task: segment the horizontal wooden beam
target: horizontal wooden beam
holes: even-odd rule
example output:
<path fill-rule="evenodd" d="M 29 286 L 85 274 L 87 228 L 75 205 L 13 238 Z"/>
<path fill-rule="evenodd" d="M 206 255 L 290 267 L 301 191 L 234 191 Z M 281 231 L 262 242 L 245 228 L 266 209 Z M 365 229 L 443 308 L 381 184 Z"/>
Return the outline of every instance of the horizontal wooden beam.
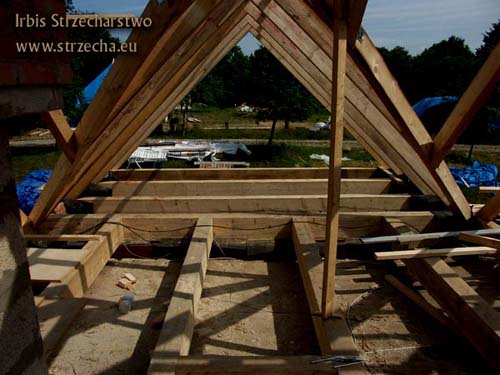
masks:
<path fill-rule="evenodd" d="M 113 224 L 105 224 L 105 219 L 102 226 L 97 229 L 97 233 L 102 239 L 90 241 L 81 249 L 86 252 L 85 256 L 79 261 L 79 265 L 65 276 L 60 282 L 54 283 L 50 283 L 40 295 L 45 298 L 50 297 L 63 297 L 67 298 L 74 297 L 82 297 L 100 273 L 114 252 L 123 241 L 123 231 L 121 226 Z M 120 219 L 114 218 L 115 221 Z"/>
<path fill-rule="evenodd" d="M 192 355 L 185 357 L 165 359 L 164 364 L 165 369 L 175 365 L 175 372 L 161 371 L 160 366 L 155 373 L 182 375 L 223 375 L 227 374 L 242 375 L 307 375 L 334 374 L 331 364 L 327 362 L 313 363 L 313 362 L 322 358 L 318 356 L 245 356 L 195 356 Z"/>
<path fill-rule="evenodd" d="M 409 259 L 439 257 L 447 257 L 460 256 L 475 255 L 494 254 L 498 252 L 498 249 L 485 246 L 478 246 L 474 247 L 461 247 L 453 248 L 431 249 L 419 249 L 395 251 L 380 252 L 376 252 L 375 256 L 377 260 L 386 260 Z"/>
<path fill-rule="evenodd" d="M 353 339 L 351 332 L 340 309 L 335 309 L 335 318 L 323 319 L 321 310 L 322 294 L 322 286 L 324 262 L 320 254 L 319 247 L 314 238 L 309 224 L 300 222 L 294 218 L 292 231 L 295 251 L 304 288 L 320 349 L 323 355 L 357 355 L 358 351 Z M 348 374 L 368 374 L 367 370 L 361 365 L 356 365 L 348 368 Z"/>
<path fill-rule="evenodd" d="M 63 233 L 77 233 L 98 227 L 107 221 L 123 223 L 123 235 L 125 241 L 141 241 L 143 240 L 125 227 L 129 226 L 146 230 L 138 232 L 140 236 L 150 240 L 159 240 L 163 238 L 175 238 L 182 239 L 191 234 L 192 228 L 201 214 L 195 213 L 159 214 L 129 214 L 124 213 L 111 215 L 107 214 L 50 215 L 39 228 L 42 233 L 58 234 Z M 218 227 L 214 228 L 215 236 L 219 239 L 253 239 L 272 240 L 291 237 L 290 226 L 293 216 L 285 215 L 250 213 L 209 213 Z M 345 212 L 341 214 L 340 231 L 340 238 L 345 239 L 373 236 L 385 231 L 386 225 L 386 218 L 398 219 L 419 231 L 429 230 L 435 226 L 435 218 L 433 213 L 429 211 L 371 211 L 369 212 Z M 324 240 L 325 228 L 325 219 L 324 215 L 299 216 L 302 221 L 315 224 L 310 226 L 316 241 Z"/>
<path fill-rule="evenodd" d="M 27 252 L 29 264 L 30 275 L 32 281 L 46 281 L 50 282 L 55 281 L 59 282 L 63 281 L 68 274 L 73 270 L 78 268 L 82 261 L 88 253 L 88 249 L 67 249 L 45 248 L 27 248 Z"/>
<path fill-rule="evenodd" d="M 25 234 L 24 237 L 26 241 L 32 241 L 63 242 L 79 242 L 96 241 L 101 240 L 104 236 L 94 235 L 65 234 L 52 235 L 42 234 Z"/>
<path fill-rule="evenodd" d="M 480 186 L 479 188 L 479 192 L 482 193 L 492 193 L 496 194 L 496 193 L 500 192 L 500 186 Z"/>
<path fill-rule="evenodd" d="M 200 218 L 197 223 L 174 290 L 155 349 L 152 354 L 148 374 L 175 374 L 179 356 L 188 356 L 196 318 L 197 305 L 200 300 L 209 257 L 212 246 L 213 237 L 212 218 Z"/>
<path fill-rule="evenodd" d="M 232 212 L 267 213 L 289 213 L 293 214 L 326 212 L 326 195 L 264 195 L 262 196 L 208 196 L 163 198 L 157 197 L 131 197 L 127 198 L 113 197 L 86 197 L 79 200 L 93 204 L 94 213 L 147 213 L 151 214 L 160 213 L 209 213 Z M 369 194 L 346 194 L 341 196 L 340 208 L 344 211 L 400 210 L 404 210 L 410 207 L 411 196 L 404 194 L 373 195 Z"/>
<path fill-rule="evenodd" d="M 500 314 L 472 288 L 443 260 L 439 258 L 405 260 L 409 270 L 413 273 L 432 296 L 460 329 L 460 333 L 465 336 L 493 369 L 500 371 L 500 358 L 498 354 L 500 350 Z"/>
<path fill-rule="evenodd" d="M 471 83 L 434 139 L 434 144 L 432 156 L 432 163 L 437 166 L 443 160 L 474 118 L 474 117 L 486 102 L 489 96 L 496 86 L 500 78 L 500 43 L 498 43 Z"/>
<path fill-rule="evenodd" d="M 233 180 L 256 179 L 324 179 L 328 177 L 328 168 L 252 168 L 238 169 L 234 168 L 226 169 L 194 169 L 190 168 L 178 169 L 122 169 L 112 170 L 110 173 L 118 180 L 153 181 L 192 180 Z M 344 167 L 342 170 L 342 177 L 351 179 L 358 178 L 366 179 L 378 175 L 378 168 L 356 168 Z"/>
<path fill-rule="evenodd" d="M 144 182 L 136 181 L 114 182 L 104 182 L 99 184 L 104 187 L 111 188 L 113 197 L 126 196 L 162 196 L 166 197 L 183 196 L 234 196 L 257 195 L 308 195 L 327 194 L 327 179 L 251 179 L 249 180 L 224 180 L 152 181 Z M 382 194 L 387 192 L 392 182 L 390 179 L 343 179 L 341 185 L 341 193 L 346 194 Z"/>

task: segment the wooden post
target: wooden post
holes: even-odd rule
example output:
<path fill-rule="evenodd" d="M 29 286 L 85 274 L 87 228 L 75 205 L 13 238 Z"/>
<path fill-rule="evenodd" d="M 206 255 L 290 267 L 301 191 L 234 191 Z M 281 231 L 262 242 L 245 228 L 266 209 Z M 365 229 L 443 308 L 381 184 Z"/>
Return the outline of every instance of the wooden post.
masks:
<path fill-rule="evenodd" d="M 340 200 L 341 174 L 343 139 L 344 95 L 344 88 L 347 52 L 347 24 L 344 16 L 345 4 L 341 1 L 336 1 L 334 25 L 333 62 L 332 89 L 330 144 L 330 160 L 328 184 L 327 219 L 325 256 L 324 265 L 321 313 L 325 319 L 333 316 L 334 308 L 335 277 L 339 220 Z"/>
<path fill-rule="evenodd" d="M 27 254 L 22 234 L 15 186 L 11 163 L 9 159 L 8 133 L 6 127 L 0 124 L 0 262 L 0 351 L 1 355 L 0 374 L 48 374 L 43 354 L 43 347 L 35 307 L 28 266 Z"/>

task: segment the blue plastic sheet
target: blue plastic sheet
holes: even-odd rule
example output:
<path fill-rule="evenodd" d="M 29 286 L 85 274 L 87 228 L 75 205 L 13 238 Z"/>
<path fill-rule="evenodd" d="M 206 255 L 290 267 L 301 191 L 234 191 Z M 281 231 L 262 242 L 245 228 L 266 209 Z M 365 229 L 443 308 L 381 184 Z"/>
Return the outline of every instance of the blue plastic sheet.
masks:
<path fill-rule="evenodd" d="M 450 167 L 450 170 L 457 183 L 458 184 L 464 186 L 469 185 L 469 187 L 490 186 L 500 186 L 500 182 L 496 181 L 498 174 L 498 168 L 493 164 L 483 164 L 478 161 L 474 161 L 472 166 L 462 168 Z"/>
<path fill-rule="evenodd" d="M 39 188 L 47 182 L 49 178 L 52 173 L 52 170 L 37 170 L 28 174 L 16 187 L 19 204 L 21 209 L 26 215 L 30 214 L 41 192 Z"/>
<path fill-rule="evenodd" d="M 97 92 L 101 86 L 104 80 L 108 74 L 111 68 L 112 64 L 110 64 L 107 68 L 102 71 L 92 82 L 87 85 L 83 91 L 83 96 L 82 100 L 77 100 L 77 108 L 83 104 L 90 104 L 96 95 Z"/>
<path fill-rule="evenodd" d="M 455 96 L 442 96 L 438 97 L 431 97 L 423 99 L 413 105 L 413 108 L 419 117 L 422 117 L 427 110 L 433 107 L 446 103 L 450 103 L 457 102 L 459 98 Z"/>

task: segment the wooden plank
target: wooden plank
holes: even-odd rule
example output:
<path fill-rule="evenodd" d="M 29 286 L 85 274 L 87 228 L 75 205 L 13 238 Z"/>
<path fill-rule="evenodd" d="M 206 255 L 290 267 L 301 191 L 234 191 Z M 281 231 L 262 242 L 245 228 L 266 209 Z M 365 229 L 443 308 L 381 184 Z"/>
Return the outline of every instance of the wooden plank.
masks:
<path fill-rule="evenodd" d="M 175 363 L 176 366 L 175 375 L 201 375 L 205 374 L 214 375 L 232 374 L 245 375 L 258 375 L 262 374 L 269 375 L 308 375 L 333 374 L 332 366 L 328 362 L 312 363 L 322 357 L 316 356 L 252 356 L 192 356 L 166 360 L 167 366 Z"/>
<path fill-rule="evenodd" d="M 495 238 L 487 237 L 473 234 L 465 233 L 460 233 L 459 238 L 459 240 L 471 243 L 478 245 L 492 247 L 490 248 L 500 249 L 500 240 Z M 500 230 L 497 231 L 500 232 Z"/>
<path fill-rule="evenodd" d="M 324 179 L 328 178 L 328 168 L 256 168 L 234 169 L 195 169 L 189 168 L 181 169 L 124 169 L 112 170 L 111 174 L 120 181 L 162 181 L 185 180 L 235 180 L 258 179 Z M 376 176 L 377 168 L 349 167 L 344 167 L 342 170 L 342 178 L 353 179 L 368 179 Z"/>
<path fill-rule="evenodd" d="M 99 240 L 94 241 L 90 241 L 81 249 L 87 253 L 81 260 L 77 268 L 72 270 L 59 282 L 50 283 L 48 287 L 40 295 L 44 297 L 62 297 L 67 298 L 78 297 L 82 297 L 87 289 L 91 286 L 114 252 L 123 241 L 123 231 L 121 226 L 114 224 L 106 224 L 97 230 L 97 234 L 103 237 Z M 118 222 L 118 218 L 114 217 L 113 221 Z"/>
<path fill-rule="evenodd" d="M 24 237 L 26 241 L 33 241 L 68 242 L 77 242 L 84 241 L 82 242 L 92 241 L 96 241 L 102 239 L 102 236 L 94 235 L 89 235 L 67 234 L 48 235 L 46 234 L 25 234 Z"/>
<path fill-rule="evenodd" d="M 473 80 L 455 107 L 438 133 L 434 138 L 434 144 L 432 154 L 432 161 L 434 165 L 438 165 L 447 155 L 471 122 L 476 114 L 484 105 L 500 79 L 500 43 L 498 43 Z"/>
<path fill-rule="evenodd" d="M 437 258 L 405 260 L 410 271 L 417 276 L 421 283 L 429 292 L 460 329 L 460 333 L 466 337 L 469 341 L 483 357 L 486 362 L 496 371 L 500 371 L 500 358 L 498 354 L 500 350 L 500 314 L 491 306 L 472 288 L 449 267 L 444 260 Z"/>
<path fill-rule="evenodd" d="M 303 277 L 304 288 L 310 309 L 312 315 L 321 315 L 322 284 L 323 262 L 321 258 L 319 248 L 313 235 L 309 224 L 301 223 L 295 218 L 292 227 L 292 236 L 299 268 L 302 275 L 307 275 L 307 277 Z"/>
<path fill-rule="evenodd" d="M 113 196 L 170 196 L 202 196 L 213 195 L 217 196 L 272 195 L 327 194 L 327 179 L 272 179 L 266 180 L 250 180 L 223 180 L 219 181 L 209 180 L 150 181 L 146 182 L 133 181 L 119 182 L 102 182 L 100 186 L 111 188 Z M 390 179 L 342 179 L 341 184 L 341 193 L 346 194 L 382 194 L 387 192 L 392 182 Z"/>
<path fill-rule="evenodd" d="M 495 194 L 499 192 L 500 191 L 500 187 L 496 186 L 480 186 L 479 188 L 479 192 L 482 193 L 493 193 Z"/>
<path fill-rule="evenodd" d="M 335 317 L 327 319 L 323 319 L 321 310 L 322 294 L 322 284 L 324 263 L 317 245 L 312 237 L 309 224 L 300 223 L 300 219 L 293 219 L 293 235 L 294 247 L 302 280 L 320 349 L 323 355 L 358 355 L 358 351 L 344 317 L 343 313 L 339 308 L 335 309 Z M 341 374 L 369 374 L 362 365 L 355 365 L 340 371 Z"/>
<path fill-rule="evenodd" d="M 453 248 L 431 249 L 419 249 L 395 251 L 380 252 L 376 252 L 375 256 L 377 260 L 386 260 L 409 259 L 437 257 L 447 257 L 460 256 L 475 255 L 494 254 L 498 252 L 498 249 L 485 246 L 478 246 L 474 247 L 461 247 Z"/>
<path fill-rule="evenodd" d="M 80 265 L 80 261 L 87 255 L 87 250 L 77 249 L 56 249 L 34 248 L 28 248 L 27 250 L 31 280 L 34 281 L 62 281 L 71 271 L 76 269 Z"/>
<path fill-rule="evenodd" d="M 152 356 L 148 374 L 158 374 L 175 373 L 176 362 L 177 356 L 188 356 L 196 317 L 197 305 L 201 296 L 205 274 L 213 240 L 212 218 L 203 217 L 198 220 L 178 279 L 165 318 L 160 335 Z"/>
<path fill-rule="evenodd" d="M 304 213 L 326 212 L 327 202 L 327 195 L 290 195 L 286 196 L 278 195 L 261 195 L 259 196 L 226 196 L 166 197 L 91 197 L 81 198 L 80 201 L 91 203 L 95 213 L 148 213 L 152 214 L 165 213 L 211 213 L 234 212 L 267 213 L 289 213 L 293 214 Z M 401 194 L 373 195 L 369 194 L 347 194 L 341 196 L 340 209 L 344 211 L 404 210 L 410 207 L 411 195 Z"/>
<path fill-rule="evenodd" d="M 347 51 L 347 30 L 345 0 L 339 0 L 336 9 L 334 24 L 332 91 L 331 118 L 330 143 L 330 158 L 328 186 L 326 241 L 324 267 L 321 311 L 324 319 L 332 317 L 334 310 L 335 286 L 335 279 L 339 222 L 339 218 L 341 207 L 341 170 L 343 150 L 344 116 L 344 98 Z"/>
<path fill-rule="evenodd" d="M 55 138 L 57 144 L 71 163 L 75 159 L 77 148 L 77 144 L 76 137 L 73 130 L 69 125 L 62 110 L 53 110 L 55 111 L 44 112 L 40 115 L 42 120 Z"/>

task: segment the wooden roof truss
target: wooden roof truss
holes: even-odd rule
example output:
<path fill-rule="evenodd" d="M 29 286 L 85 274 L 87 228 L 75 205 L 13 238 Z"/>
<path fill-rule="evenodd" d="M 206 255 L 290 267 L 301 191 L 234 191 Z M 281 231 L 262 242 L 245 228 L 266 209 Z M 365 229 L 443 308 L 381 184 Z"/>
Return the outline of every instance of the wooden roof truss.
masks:
<path fill-rule="evenodd" d="M 478 74 L 437 136 L 433 140 L 413 110 L 366 32 L 359 29 L 367 1 L 245 0 L 197 0 L 161 1 L 151 0 L 142 15 L 153 18 L 153 28 L 133 31 L 128 41 L 138 43 L 138 53 L 118 56 L 108 76 L 74 132 L 69 127 L 60 112 L 47 113 L 44 117 L 64 152 L 30 216 L 31 223 L 40 228 L 58 203 L 66 197 L 77 198 L 90 183 L 100 181 L 108 171 L 121 165 L 155 128 L 246 33 L 252 33 L 332 113 L 331 150 L 331 165 L 327 175 L 328 197 L 325 203 L 321 197 L 308 198 L 312 207 L 326 206 L 326 252 L 322 263 L 311 228 L 303 223 L 293 221 L 291 232 L 313 320 L 324 354 L 331 353 L 335 341 L 324 332 L 345 332 L 345 326 L 333 319 L 339 310 L 334 301 L 334 282 L 340 211 L 350 204 L 349 195 L 340 195 L 340 189 L 346 189 L 345 171 L 341 168 L 343 125 L 383 167 L 392 169 L 394 175 L 406 175 L 423 194 L 436 196 L 458 217 L 468 220 L 473 217 L 473 210 L 452 177 L 444 158 L 494 88 L 500 76 L 500 50 L 498 46 Z M 189 340 L 181 341 L 179 337 L 192 334 L 193 309 L 200 295 L 213 235 L 210 212 L 204 212 L 208 217 L 200 217 L 194 225 L 193 241 L 186 257 L 185 266 L 200 268 L 196 274 L 181 274 L 180 292 L 192 296 L 192 300 L 172 302 L 166 320 L 177 314 L 185 314 L 187 320 L 176 326 L 177 332 L 164 330 L 151 363 L 150 373 L 165 373 L 178 366 L 189 366 Z M 464 312 L 494 345 L 486 348 L 478 341 L 473 328 L 462 329 L 464 335 L 490 360 L 490 350 L 499 349 L 498 316 L 482 302 L 479 312 L 463 294 L 471 289 L 446 274 L 450 270 L 444 261 L 426 255 L 424 259 L 409 259 L 404 261 L 442 306 L 448 317 L 454 318 Z M 92 200 L 114 214 L 139 212 L 147 197 L 132 197 L 123 202 L 110 199 Z M 500 211 L 500 199 L 498 195 L 476 213 L 481 222 L 490 226 Z M 386 201 L 403 207 L 409 198 L 403 195 L 386 197 Z M 482 246 L 471 249 L 467 253 L 495 253 L 495 248 Z M 248 200 L 232 196 L 233 207 L 248 207 Z M 153 190 L 162 187 L 142 180 L 140 188 Z M 268 180 L 262 189 L 279 189 L 279 184 Z M 272 210 L 276 197 L 261 204 Z M 368 197 L 366 201 L 373 205 L 386 204 Z M 419 249 L 410 254 L 393 256 L 421 256 Z M 287 204 L 291 211 L 295 201 L 290 197 Z M 376 189 L 380 182 L 370 181 L 371 188 Z M 181 199 L 173 198 L 175 211 Z M 297 196 L 301 205 L 305 205 L 303 197 Z M 450 249 L 443 249 L 439 254 L 448 254 Z M 177 356 L 161 356 L 166 351 Z M 183 198 L 188 208 L 190 199 Z M 360 196 L 352 200 L 360 204 Z"/>

